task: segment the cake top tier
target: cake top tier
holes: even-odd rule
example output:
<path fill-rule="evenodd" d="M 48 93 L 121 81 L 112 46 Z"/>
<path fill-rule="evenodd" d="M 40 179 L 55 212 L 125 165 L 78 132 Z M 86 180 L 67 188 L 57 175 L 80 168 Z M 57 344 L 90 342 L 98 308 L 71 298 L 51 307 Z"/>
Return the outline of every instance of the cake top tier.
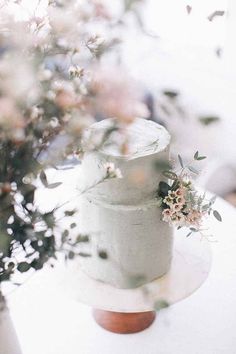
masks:
<path fill-rule="evenodd" d="M 106 140 L 102 146 L 98 151 L 105 155 L 127 159 L 133 159 L 144 156 L 148 155 L 155 154 L 164 150 L 169 144 L 170 140 L 170 136 L 166 129 L 162 126 L 152 121 L 138 118 L 134 122 L 126 127 L 125 128 L 125 135 L 120 131 L 113 131 Z M 115 120 L 111 118 L 99 122 L 94 124 L 90 128 L 90 133 L 98 135 L 96 134 L 103 135 L 110 128 L 114 127 Z M 128 155 L 121 154 L 120 146 L 124 140 L 124 136 L 128 143 Z"/>
<path fill-rule="evenodd" d="M 115 120 L 107 119 L 95 124 L 88 131 L 88 139 L 91 135 L 91 141 L 95 140 L 99 142 L 105 140 L 104 144 L 99 148 L 85 153 L 82 163 L 81 170 L 84 179 L 85 187 L 84 189 L 88 189 L 87 195 L 93 200 L 104 205 L 131 205 L 139 206 L 151 202 L 155 197 L 159 182 L 164 179 L 160 170 L 156 167 L 158 161 L 166 161 L 169 157 L 169 150 L 170 136 L 166 129 L 154 122 L 142 119 L 136 119 L 134 123 L 124 128 L 128 130 L 124 132 L 115 130 L 111 133 L 108 139 L 104 140 L 104 134 L 110 128 L 114 127 Z M 108 162 L 114 163 L 115 167 L 120 169 L 123 178 L 117 178 L 107 179 L 100 183 L 97 181 L 102 181 L 107 174 L 106 165 Z M 128 143 L 128 155 L 121 155 L 121 146 L 127 139 Z M 90 189 L 89 186 L 95 186 Z"/>

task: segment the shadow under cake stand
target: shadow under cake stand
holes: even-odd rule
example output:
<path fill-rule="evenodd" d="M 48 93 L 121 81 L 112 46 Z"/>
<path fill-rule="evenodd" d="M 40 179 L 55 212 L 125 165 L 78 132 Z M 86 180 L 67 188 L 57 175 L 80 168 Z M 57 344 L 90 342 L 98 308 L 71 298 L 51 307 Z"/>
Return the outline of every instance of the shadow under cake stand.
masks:
<path fill-rule="evenodd" d="M 168 273 L 161 277 L 143 286 L 133 289 L 119 289 L 97 280 L 92 279 L 79 269 L 75 263 L 68 267 L 66 274 L 66 278 L 67 288 L 72 296 L 77 300 L 93 307 L 93 315 L 96 322 L 102 327 L 109 331 L 122 334 L 139 332 L 150 326 L 155 319 L 156 315 L 156 311 L 154 311 L 154 303 L 165 300 L 171 305 L 189 296 L 199 288 L 206 279 L 209 273 L 211 264 L 211 253 L 208 241 L 202 240 L 196 235 L 186 238 L 186 235 L 178 232 L 175 236 L 172 265 Z"/>

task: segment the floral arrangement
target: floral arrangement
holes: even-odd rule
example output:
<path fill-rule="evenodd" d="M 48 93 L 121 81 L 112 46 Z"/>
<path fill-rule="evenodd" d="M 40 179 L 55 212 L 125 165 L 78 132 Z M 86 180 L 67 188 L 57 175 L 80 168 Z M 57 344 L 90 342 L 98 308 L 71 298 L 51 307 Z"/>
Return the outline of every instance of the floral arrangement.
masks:
<path fill-rule="evenodd" d="M 68 258 L 72 258 L 76 255 L 85 256 L 77 247 L 80 242 L 89 242 L 88 236 L 79 235 L 72 243 L 70 239 L 70 230 L 75 227 L 75 223 L 68 223 L 68 227 L 57 232 L 59 227 L 58 208 L 46 213 L 35 204 L 35 193 L 39 185 L 50 189 L 59 187 L 61 182 L 49 183 L 47 168 L 61 169 L 62 164 L 71 160 L 79 162 L 83 153 L 82 140 L 85 128 L 98 119 L 105 118 L 109 115 L 115 117 L 123 127 L 146 110 L 139 92 L 120 66 L 114 66 L 112 74 L 107 70 L 106 59 L 119 46 L 122 27 L 126 26 L 126 18 L 138 12 L 137 6 L 140 0 L 120 1 L 120 10 L 116 16 L 105 3 L 98 0 L 80 1 L 68 0 L 32 1 L 32 10 L 28 9 L 25 1 L 1 1 L 0 24 L 0 200 L 0 283 L 11 279 L 14 274 L 41 269 L 46 262 L 55 260 L 59 250 Z M 105 166 L 107 178 L 113 178 L 120 174 L 113 165 Z M 61 210 L 60 218 L 71 218 L 76 210 Z M 94 149 L 98 143 L 94 137 L 89 148 Z M 107 137 L 110 132 L 104 132 Z"/>
<path fill-rule="evenodd" d="M 198 193 L 194 186 L 191 174 L 198 174 L 198 171 L 192 165 L 184 165 L 182 157 L 178 155 L 180 166 L 180 171 L 175 172 L 172 170 L 167 170 L 163 172 L 163 175 L 168 178 L 170 182 L 161 181 L 159 184 L 158 194 L 160 205 L 162 209 L 162 220 L 178 228 L 187 227 L 191 230 L 190 231 L 187 236 L 189 236 L 194 232 L 202 232 L 202 223 L 206 216 L 213 214 L 218 221 L 223 221 L 218 211 L 212 208 L 217 197 L 213 196 L 210 200 L 206 199 L 205 193 L 202 195 Z M 205 156 L 199 156 L 198 150 L 194 155 L 194 161 L 199 161 L 205 159 Z"/>

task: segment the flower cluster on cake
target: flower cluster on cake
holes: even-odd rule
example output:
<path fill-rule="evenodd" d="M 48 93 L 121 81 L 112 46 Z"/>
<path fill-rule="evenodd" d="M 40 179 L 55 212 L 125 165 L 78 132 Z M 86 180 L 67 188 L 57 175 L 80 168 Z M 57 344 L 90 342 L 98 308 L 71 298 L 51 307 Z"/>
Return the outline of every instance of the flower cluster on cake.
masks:
<path fill-rule="evenodd" d="M 221 221 L 221 217 L 218 211 L 212 208 L 217 197 L 213 196 L 210 200 L 206 198 L 206 193 L 201 194 L 197 191 L 191 176 L 193 174 L 198 174 L 198 171 L 192 165 L 184 165 L 183 160 L 179 154 L 178 156 L 179 161 L 181 168 L 179 175 L 172 170 L 163 171 L 163 175 L 169 178 L 169 182 L 161 181 L 159 184 L 159 188 L 157 192 L 162 210 L 162 220 L 178 228 L 187 227 L 191 230 L 190 231 L 187 236 L 190 236 L 194 232 L 202 232 L 202 226 L 205 218 L 212 213 L 218 221 Z M 199 161 L 205 159 L 207 156 L 199 156 L 198 150 L 194 155 L 194 161 Z"/>

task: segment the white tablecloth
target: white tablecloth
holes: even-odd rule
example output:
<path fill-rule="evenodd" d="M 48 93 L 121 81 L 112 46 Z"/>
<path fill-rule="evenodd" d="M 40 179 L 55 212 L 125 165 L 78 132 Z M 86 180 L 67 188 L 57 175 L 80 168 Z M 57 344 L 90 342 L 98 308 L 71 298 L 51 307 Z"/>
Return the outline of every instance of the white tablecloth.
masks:
<path fill-rule="evenodd" d="M 63 295 L 52 279 L 49 271 L 44 270 L 35 275 L 27 282 L 9 296 L 9 304 L 12 317 L 22 348 L 23 354 L 160 354 L 236 354 L 236 210 L 220 198 L 217 202 L 217 209 L 221 212 L 223 219 L 222 223 L 212 220 L 211 231 L 214 235 L 216 242 L 212 242 L 213 261 L 211 270 L 208 278 L 201 288 L 188 298 L 159 313 L 155 322 L 151 327 L 141 333 L 129 335 L 119 335 L 108 332 L 99 327 L 92 318 L 90 307 L 79 303 Z"/>

